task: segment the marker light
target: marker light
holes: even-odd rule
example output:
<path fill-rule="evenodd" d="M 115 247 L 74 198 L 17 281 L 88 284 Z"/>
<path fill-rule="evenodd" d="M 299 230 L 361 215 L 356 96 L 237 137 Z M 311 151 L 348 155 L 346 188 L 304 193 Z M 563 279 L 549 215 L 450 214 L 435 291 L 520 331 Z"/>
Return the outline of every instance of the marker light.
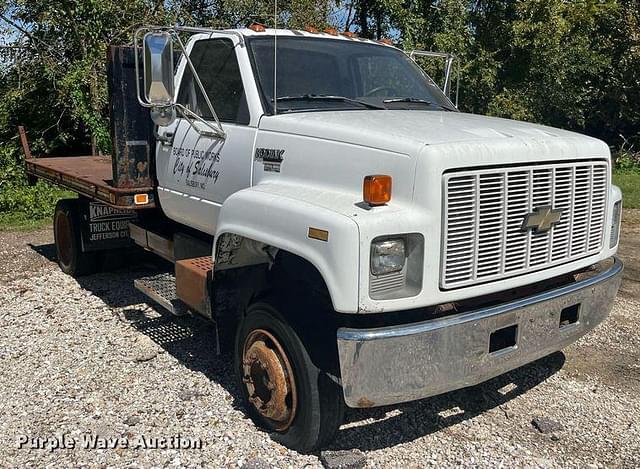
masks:
<path fill-rule="evenodd" d="M 614 248 L 618 244 L 620 232 L 621 213 L 622 201 L 617 201 L 614 205 L 613 210 L 611 226 L 610 249 Z"/>
<path fill-rule="evenodd" d="M 135 194 L 134 197 L 134 201 L 135 205 L 144 205 L 148 203 L 149 202 L 149 198 L 148 194 Z"/>
<path fill-rule="evenodd" d="M 255 32 L 265 32 L 266 30 L 265 26 L 261 24 L 257 23 L 254 23 L 249 26 L 249 29 L 253 30 Z"/>
<path fill-rule="evenodd" d="M 323 32 L 328 34 L 336 36 L 338 35 L 338 31 L 334 28 L 325 28 Z"/>
<path fill-rule="evenodd" d="M 311 33 L 316 34 L 320 32 L 319 29 L 316 28 L 312 26 L 309 25 L 305 27 L 305 31 Z"/>
<path fill-rule="evenodd" d="M 364 178 L 363 189 L 363 198 L 365 202 L 372 206 L 384 205 L 391 200 L 392 182 L 391 176 L 387 175 L 369 175 Z"/>

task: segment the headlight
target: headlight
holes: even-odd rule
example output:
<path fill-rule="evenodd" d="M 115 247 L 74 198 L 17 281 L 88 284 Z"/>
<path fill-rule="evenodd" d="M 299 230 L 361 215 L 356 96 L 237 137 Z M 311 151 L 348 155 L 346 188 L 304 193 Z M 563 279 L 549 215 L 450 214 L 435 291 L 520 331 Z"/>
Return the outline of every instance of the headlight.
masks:
<path fill-rule="evenodd" d="M 374 275 L 382 275 L 400 271 L 403 269 L 406 260 L 405 243 L 403 239 L 390 239 L 392 240 L 377 241 L 372 243 L 371 248 L 371 273 Z"/>
<path fill-rule="evenodd" d="M 611 227 L 610 248 L 614 248 L 618 243 L 619 236 L 620 232 L 621 212 L 621 201 L 617 201 L 614 205 L 613 209 Z"/>

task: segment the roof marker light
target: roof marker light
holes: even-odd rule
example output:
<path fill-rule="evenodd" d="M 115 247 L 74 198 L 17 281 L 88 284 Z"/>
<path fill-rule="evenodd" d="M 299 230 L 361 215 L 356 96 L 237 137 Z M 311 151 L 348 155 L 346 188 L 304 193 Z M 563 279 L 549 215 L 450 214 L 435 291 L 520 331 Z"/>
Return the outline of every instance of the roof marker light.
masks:
<path fill-rule="evenodd" d="M 305 31 L 314 34 L 316 34 L 320 32 L 319 29 L 309 25 L 306 25 L 304 29 Z"/>
<path fill-rule="evenodd" d="M 338 31 L 334 28 L 325 28 L 323 32 L 328 34 L 336 36 L 338 35 Z"/>
<path fill-rule="evenodd" d="M 255 32 L 265 32 L 266 30 L 266 29 L 265 25 L 258 23 L 254 23 L 249 26 L 249 29 L 253 30 Z"/>

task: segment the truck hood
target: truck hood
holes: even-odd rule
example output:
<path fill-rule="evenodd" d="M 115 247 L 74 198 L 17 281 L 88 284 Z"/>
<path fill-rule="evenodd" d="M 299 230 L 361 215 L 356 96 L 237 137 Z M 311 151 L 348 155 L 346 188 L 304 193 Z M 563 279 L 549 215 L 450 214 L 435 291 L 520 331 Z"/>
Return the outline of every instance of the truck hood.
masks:
<path fill-rule="evenodd" d="M 281 149 L 284 155 L 278 171 L 265 170 L 264 162 L 258 161 L 253 183 L 266 182 L 293 183 L 298 187 L 309 187 L 333 193 L 350 192 L 351 203 L 343 206 L 345 213 L 350 213 L 354 200 L 361 200 L 362 178 L 368 174 L 385 174 L 393 176 L 394 208 L 404 204 L 417 204 L 431 208 L 438 199 L 443 175 L 446 171 L 481 167 L 591 159 L 605 159 L 609 157 L 609 149 L 603 141 L 575 133 L 535 124 L 455 112 L 399 110 L 332 111 L 294 113 L 261 117 L 256 148 Z M 336 201 L 328 198 L 327 205 L 335 209 Z M 359 219 L 367 215 L 359 214 Z"/>
<path fill-rule="evenodd" d="M 283 114 L 271 117 L 263 117 L 259 125 L 262 130 L 288 133 L 296 135 L 348 143 L 408 154 L 413 153 L 417 150 L 416 146 L 447 144 L 462 142 L 511 139 L 545 141 L 561 138 L 570 139 L 590 140 L 591 145 L 600 141 L 583 135 L 546 126 L 511 120 L 457 112 L 406 110 L 365 110 L 361 111 L 324 111 Z"/>

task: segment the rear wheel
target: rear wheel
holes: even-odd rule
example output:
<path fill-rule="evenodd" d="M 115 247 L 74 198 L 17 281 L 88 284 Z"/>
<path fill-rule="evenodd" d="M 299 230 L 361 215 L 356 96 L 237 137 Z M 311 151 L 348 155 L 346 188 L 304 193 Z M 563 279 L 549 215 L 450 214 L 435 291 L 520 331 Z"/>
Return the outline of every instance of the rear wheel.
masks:
<path fill-rule="evenodd" d="M 99 253 L 82 251 L 80 235 L 81 219 L 79 211 L 78 201 L 71 199 L 59 200 L 55 208 L 54 221 L 54 236 L 58 263 L 62 271 L 74 277 L 86 275 L 98 271 L 100 263 Z"/>
<path fill-rule="evenodd" d="M 324 372 L 313 363 L 302 341 L 271 302 L 260 302 L 250 306 L 246 316 L 238 327 L 235 350 L 235 367 L 241 391 L 248 413 L 257 425 L 275 433 L 274 438 L 286 446 L 301 452 L 309 452 L 320 448 L 332 439 L 343 420 L 344 406 L 340 387 Z"/>

